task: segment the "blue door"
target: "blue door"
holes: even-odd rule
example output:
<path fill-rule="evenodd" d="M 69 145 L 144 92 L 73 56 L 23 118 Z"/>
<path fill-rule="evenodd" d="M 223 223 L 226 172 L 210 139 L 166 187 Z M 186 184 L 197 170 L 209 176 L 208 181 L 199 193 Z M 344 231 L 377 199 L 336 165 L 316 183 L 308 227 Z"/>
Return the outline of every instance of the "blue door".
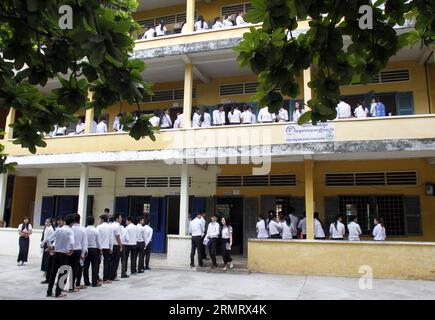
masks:
<path fill-rule="evenodd" d="M 40 222 L 40 226 L 44 226 L 45 220 L 54 217 L 55 205 L 55 197 L 51 196 L 45 196 L 43 197 L 42 198 L 41 213 Z"/>
<path fill-rule="evenodd" d="M 401 92 L 396 94 L 396 111 L 398 115 L 413 115 L 414 113 L 413 99 L 413 95 L 412 92 Z"/>
<path fill-rule="evenodd" d="M 166 251 L 166 202 L 164 197 L 151 197 L 150 202 L 150 225 L 153 229 L 152 246 L 152 253 L 165 253 Z"/>

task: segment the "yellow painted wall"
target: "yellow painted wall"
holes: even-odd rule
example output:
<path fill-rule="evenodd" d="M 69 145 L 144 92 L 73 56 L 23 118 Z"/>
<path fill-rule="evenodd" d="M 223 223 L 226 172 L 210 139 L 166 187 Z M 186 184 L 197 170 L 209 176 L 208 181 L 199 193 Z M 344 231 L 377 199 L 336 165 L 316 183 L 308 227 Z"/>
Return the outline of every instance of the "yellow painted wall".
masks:
<path fill-rule="evenodd" d="M 11 213 L 11 226 L 16 228 L 20 224 L 25 216 L 29 217 L 30 222 L 32 223 L 33 209 L 35 198 L 36 186 L 37 182 L 36 178 L 32 177 L 23 177 L 17 176 L 14 178 L 13 195 Z"/>
<path fill-rule="evenodd" d="M 435 113 L 435 63 L 433 63 L 427 65 L 428 81 L 428 87 L 430 92 L 430 96 L 431 112 L 434 113 Z"/>
<path fill-rule="evenodd" d="M 325 241 L 318 241 L 296 240 L 291 241 L 277 240 L 255 240 L 248 241 L 248 271 L 253 272 L 306 275 L 320 275 L 354 277 L 362 277 L 359 271 L 361 266 L 368 266 L 372 268 L 374 278 L 435 280 L 435 243 L 417 243 L 371 242 Z"/>

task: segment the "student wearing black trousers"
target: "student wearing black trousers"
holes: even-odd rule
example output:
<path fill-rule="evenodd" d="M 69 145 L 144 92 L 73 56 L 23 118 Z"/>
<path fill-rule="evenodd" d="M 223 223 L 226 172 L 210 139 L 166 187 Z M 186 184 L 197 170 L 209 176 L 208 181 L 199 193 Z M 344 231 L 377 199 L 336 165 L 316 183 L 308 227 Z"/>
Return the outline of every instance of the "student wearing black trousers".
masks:
<path fill-rule="evenodd" d="M 122 253 L 123 249 L 121 238 L 121 224 L 123 219 L 121 214 L 115 214 L 112 222 L 110 225 L 112 229 L 112 234 L 113 240 L 112 238 L 113 246 L 112 253 L 111 255 L 110 280 L 117 281 L 117 274 Z"/>
<path fill-rule="evenodd" d="M 189 226 L 189 233 L 191 236 L 191 243 L 190 266 L 194 268 L 194 259 L 196 250 L 198 254 L 198 264 L 201 268 L 203 265 L 203 243 L 204 227 L 201 221 L 201 214 L 197 212 L 196 218 L 190 221 Z"/>
<path fill-rule="evenodd" d="M 98 282 L 97 284 L 99 269 L 99 260 L 101 249 L 101 244 L 98 230 L 94 226 L 95 220 L 93 216 L 88 216 L 85 231 L 88 243 L 88 253 L 85 259 L 83 270 L 83 273 L 85 286 L 90 286 L 91 284 L 89 280 L 89 267 L 92 266 L 92 287 L 102 286 Z"/>
<path fill-rule="evenodd" d="M 42 246 L 43 251 L 41 265 L 41 269 L 44 273 L 45 281 L 41 282 L 43 284 L 48 284 L 48 280 L 49 268 L 52 267 L 52 262 L 50 267 L 49 265 L 51 254 L 51 253 L 49 249 L 50 245 L 46 243 Z M 53 234 L 55 230 L 53 218 L 49 218 L 45 220 L 45 225 L 42 234 L 41 243 L 46 239 L 52 234 Z"/>
<path fill-rule="evenodd" d="M 233 235 L 232 236 L 233 230 L 229 219 L 221 218 L 220 237 L 220 243 L 224 265 L 223 270 L 226 271 L 227 269 L 228 263 L 230 268 L 231 270 L 233 266 L 231 255 L 231 250 Z"/>
<path fill-rule="evenodd" d="M 137 259 L 137 226 L 133 222 L 133 217 L 127 217 L 126 221 L 127 225 L 125 229 L 122 241 L 123 247 L 124 248 L 122 256 L 122 269 L 121 278 L 125 278 L 129 276 L 127 276 L 127 269 L 128 259 L 130 255 L 130 266 L 131 274 L 133 275 L 137 273 L 137 269 L 136 265 Z"/>
<path fill-rule="evenodd" d="M 145 223 L 144 227 L 145 233 L 145 247 L 146 245 L 145 252 L 145 270 L 151 270 L 150 266 L 149 268 L 151 249 L 152 251 L 152 242 L 153 230 L 150 226 L 150 222 L 148 218 L 143 222 Z"/>
<path fill-rule="evenodd" d="M 24 266 L 28 259 L 28 255 L 30 240 L 29 238 L 32 233 L 32 226 L 29 222 L 29 218 L 28 217 L 24 217 L 23 221 L 24 222 L 19 225 L 18 229 L 19 239 L 19 252 L 17 260 L 17 265 L 20 266 Z"/>
<path fill-rule="evenodd" d="M 55 253 L 52 247 L 53 246 L 53 242 L 51 242 L 47 243 L 48 239 L 54 232 L 49 235 L 49 236 L 45 237 L 41 243 L 41 248 L 46 248 L 47 256 L 47 270 L 45 278 L 46 279 L 40 283 L 42 284 L 48 284 L 52 275 L 54 267 Z M 58 229 L 58 228 L 62 228 L 65 224 L 65 220 L 63 216 L 58 216 L 56 222 L 57 226 L 55 229 L 53 225 L 53 229 L 54 231 Z"/>
<path fill-rule="evenodd" d="M 212 262 L 212 268 L 216 268 L 217 267 L 216 256 L 216 252 L 218 243 L 218 239 L 220 232 L 220 226 L 218 222 L 217 221 L 218 216 L 214 213 L 211 218 L 211 222 L 208 224 L 207 233 L 205 237 L 209 241 L 208 246 L 209 246 L 210 254 Z"/>
<path fill-rule="evenodd" d="M 111 269 L 111 257 L 113 242 L 113 231 L 112 227 L 108 223 L 108 216 L 104 214 L 100 216 L 100 223 L 96 229 L 98 231 L 101 251 L 103 256 L 103 284 L 110 283 Z M 101 262 L 99 256 L 99 264 Z"/>
<path fill-rule="evenodd" d="M 87 238 L 85 234 L 85 228 L 80 225 L 80 221 L 81 217 L 78 213 L 73 214 L 74 218 L 74 223 L 71 229 L 74 234 L 74 251 L 71 257 L 71 266 L 73 270 L 73 283 L 70 287 L 70 292 L 76 292 L 81 289 L 85 289 L 86 286 L 80 286 L 85 256 L 86 256 L 87 252 Z"/>
<path fill-rule="evenodd" d="M 145 269 L 144 265 L 145 259 L 145 236 L 146 238 L 144 224 L 144 219 L 143 217 L 139 219 L 139 220 L 136 227 L 137 227 L 137 246 L 138 266 L 138 273 L 143 273 Z"/>

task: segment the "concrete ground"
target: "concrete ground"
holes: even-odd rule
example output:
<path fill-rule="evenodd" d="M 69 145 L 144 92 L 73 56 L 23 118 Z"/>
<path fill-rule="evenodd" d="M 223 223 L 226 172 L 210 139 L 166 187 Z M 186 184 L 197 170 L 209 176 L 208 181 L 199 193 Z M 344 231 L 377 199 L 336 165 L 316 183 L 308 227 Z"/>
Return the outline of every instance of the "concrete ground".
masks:
<path fill-rule="evenodd" d="M 93 299 L 101 300 L 106 299 L 150 300 L 154 299 L 167 300 L 201 299 L 218 300 L 239 299 L 246 300 L 263 299 L 267 300 L 288 299 L 304 299 L 308 300 L 319 299 L 373 299 L 377 300 L 388 299 L 435 299 L 435 281 L 391 280 L 383 280 L 373 279 L 373 290 L 359 290 L 359 279 L 349 278 L 310 276 L 298 276 L 259 274 L 251 274 L 242 271 L 212 272 L 207 269 L 202 272 L 196 272 L 192 270 L 169 269 L 163 266 L 157 266 L 150 271 L 97 288 L 88 288 L 76 293 L 69 294 L 64 299 L 69 300 L 78 299 L 82 300 Z M 28 265 L 18 267 L 13 256 L 0 256 L 0 299 L 56 299 L 45 297 L 47 286 L 39 283 L 43 280 L 39 259 L 31 259 Z"/>

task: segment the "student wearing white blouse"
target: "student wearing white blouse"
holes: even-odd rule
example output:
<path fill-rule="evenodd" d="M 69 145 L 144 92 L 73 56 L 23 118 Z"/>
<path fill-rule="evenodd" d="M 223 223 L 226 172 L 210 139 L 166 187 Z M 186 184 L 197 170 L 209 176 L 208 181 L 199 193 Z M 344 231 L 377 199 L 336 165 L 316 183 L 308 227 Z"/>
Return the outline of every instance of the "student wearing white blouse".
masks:
<path fill-rule="evenodd" d="M 244 110 L 241 115 L 242 124 L 251 124 L 253 120 L 253 117 L 255 120 L 255 118 L 254 114 L 250 111 L 250 107 L 245 105 Z"/>
<path fill-rule="evenodd" d="M 298 226 L 298 230 L 299 230 L 301 235 L 303 239 L 306 239 L 306 214 L 304 211 L 303 218 L 299 221 Z"/>
<path fill-rule="evenodd" d="M 138 268 L 138 273 L 143 273 L 145 269 L 145 242 L 146 234 L 144 226 L 145 222 L 145 218 L 141 217 L 138 222 L 136 226 L 137 228 L 137 250 L 138 264 L 137 262 Z"/>
<path fill-rule="evenodd" d="M 323 240 L 325 239 L 325 235 L 322 224 L 320 220 L 319 214 L 318 212 L 314 212 L 314 239 L 317 240 Z"/>
<path fill-rule="evenodd" d="M 345 233 L 345 227 L 343 223 L 342 222 L 343 219 L 342 216 L 338 216 L 335 220 L 335 221 L 330 224 L 329 235 L 330 233 L 330 239 L 333 240 L 343 240 Z"/>
<path fill-rule="evenodd" d="M 231 107 L 231 109 L 229 113 L 228 114 L 228 119 L 230 124 L 233 125 L 237 125 L 241 123 L 241 114 L 240 110 L 236 107 Z"/>
<path fill-rule="evenodd" d="M 226 272 L 228 263 L 231 270 L 233 266 L 231 254 L 231 250 L 233 238 L 233 230 L 230 223 L 229 219 L 225 219 L 224 217 L 221 218 L 220 237 L 221 241 L 220 245 L 222 250 L 222 254 L 224 265 L 223 270 Z"/>
<path fill-rule="evenodd" d="M 289 121 L 289 117 L 288 112 L 286 109 L 282 108 L 279 109 L 277 120 L 278 118 L 278 122 L 287 122 Z"/>
<path fill-rule="evenodd" d="M 174 128 L 176 129 L 183 128 L 184 122 L 184 114 L 182 113 L 180 114 L 178 114 L 176 119 L 174 123 Z"/>
<path fill-rule="evenodd" d="M 259 216 L 258 219 L 258 221 L 256 225 L 257 238 L 261 239 L 265 239 L 269 238 L 269 233 L 267 227 L 267 220 L 265 217 Z"/>
<path fill-rule="evenodd" d="M 201 127 L 210 127 L 211 125 L 211 118 L 210 114 L 203 109 L 201 111 L 201 117 L 200 121 L 201 123 Z"/>
<path fill-rule="evenodd" d="M 374 220 L 375 228 L 374 226 L 373 235 L 375 241 L 385 241 L 386 239 L 386 228 L 385 230 L 383 219 L 380 217 L 376 217 Z"/>
<path fill-rule="evenodd" d="M 220 17 L 216 17 L 213 24 L 212 29 L 220 29 L 224 27 L 222 20 L 222 18 Z"/>
<path fill-rule="evenodd" d="M 354 112 L 356 118 L 367 118 L 369 113 L 368 107 L 367 109 L 364 102 L 360 102 Z"/>
<path fill-rule="evenodd" d="M 163 116 L 161 118 L 161 129 L 168 129 L 172 127 L 172 120 L 170 116 L 169 109 L 167 109 L 163 112 Z"/>
<path fill-rule="evenodd" d="M 303 110 L 299 102 L 295 102 L 295 107 L 294 105 L 295 110 L 293 112 L 292 117 L 292 121 L 297 122 L 298 122 L 299 119 L 304 112 L 304 108 Z"/>
<path fill-rule="evenodd" d="M 142 38 L 142 40 L 145 39 L 151 39 L 155 37 L 155 29 L 151 26 L 149 26 L 147 30 L 144 34 Z"/>
<path fill-rule="evenodd" d="M 148 218 L 146 218 L 144 222 L 145 238 L 145 247 L 146 245 L 145 254 L 145 269 L 143 270 L 151 270 L 150 266 L 149 268 L 151 250 L 152 248 L 152 244 L 153 230 L 150 226 L 150 222 Z"/>
<path fill-rule="evenodd" d="M 292 240 L 293 238 L 292 233 L 292 229 L 291 227 L 292 223 L 289 215 L 286 215 L 285 214 L 283 223 L 281 224 L 282 226 L 282 239 L 285 240 Z"/>
<path fill-rule="evenodd" d="M 154 111 L 153 115 L 149 120 L 149 121 L 153 127 L 157 127 L 160 126 L 161 120 L 160 116 L 159 115 L 159 111 L 155 110 L 157 111 Z"/>
<path fill-rule="evenodd" d="M 247 23 L 244 20 L 244 14 L 245 14 L 243 11 L 239 13 L 236 19 L 236 25 L 239 26 L 244 25 Z"/>
<path fill-rule="evenodd" d="M 297 239 L 298 227 L 299 218 L 296 216 L 294 208 L 290 206 L 289 209 L 289 217 L 291 221 L 291 227 L 292 237 L 293 239 Z"/>
<path fill-rule="evenodd" d="M 28 259 L 28 254 L 30 242 L 29 238 L 32 233 L 32 226 L 29 222 L 29 218 L 28 217 L 24 217 L 23 222 L 18 226 L 19 242 L 19 252 L 17 260 L 17 265 L 19 266 L 23 266 L 27 263 Z"/>
<path fill-rule="evenodd" d="M 161 36 L 165 36 L 167 31 L 167 29 L 164 22 L 163 21 L 159 23 L 155 29 L 156 35 L 157 37 Z"/>
<path fill-rule="evenodd" d="M 276 216 L 276 214 L 272 213 L 273 214 L 269 214 L 269 221 L 268 226 L 270 237 L 270 238 L 275 239 L 282 239 L 281 232 L 282 234 L 282 227 L 278 220 Z"/>
<path fill-rule="evenodd" d="M 353 215 L 349 217 L 349 221 L 350 221 L 347 227 L 348 227 L 348 240 L 351 241 L 358 241 L 360 240 L 360 236 L 362 233 L 360 226 L 357 222 L 357 217 L 354 215 Z"/>
<path fill-rule="evenodd" d="M 193 115 L 192 120 L 192 126 L 193 128 L 197 128 L 201 127 L 201 116 L 200 111 L 198 108 Z"/>
<path fill-rule="evenodd" d="M 225 28 L 229 27 L 233 27 L 234 25 L 232 21 L 231 22 L 231 17 L 229 16 L 225 16 L 223 23 L 223 27 Z"/>
<path fill-rule="evenodd" d="M 226 124 L 225 111 L 223 106 L 220 106 L 218 110 L 214 110 L 213 113 L 213 124 L 216 126 L 221 126 Z"/>
<path fill-rule="evenodd" d="M 195 31 L 203 31 L 208 29 L 208 25 L 207 23 L 202 16 L 199 16 L 197 21 L 194 26 L 195 27 Z"/>
<path fill-rule="evenodd" d="M 47 279 L 41 283 L 48 283 L 48 279 L 49 263 L 51 255 L 50 254 L 49 247 L 50 247 L 46 242 L 42 247 L 43 251 L 42 256 L 41 267 L 41 271 L 43 271 L 46 278 Z M 42 234 L 41 243 L 45 240 L 43 239 L 48 239 L 55 231 L 53 218 L 49 218 L 45 220 L 45 225 Z"/>
<path fill-rule="evenodd" d="M 94 225 L 96 219 L 92 216 L 88 216 L 86 219 L 86 223 L 85 234 L 87 238 L 88 246 L 88 252 L 84 262 L 83 273 L 84 280 L 85 286 L 90 286 L 95 287 L 102 286 L 98 281 L 98 277 L 100 261 L 101 246 L 100 235 L 98 231 Z M 89 270 L 90 266 L 92 271 L 91 278 L 91 282 L 89 279 Z"/>
<path fill-rule="evenodd" d="M 274 122 L 276 117 L 274 113 L 273 114 L 269 112 L 268 106 L 266 106 L 261 109 L 260 110 L 257 117 L 259 123 L 270 123 Z"/>
<path fill-rule="evenodd" d="M 125 228 L 123 239 L 123 247 L 124 249 L 122 253 L 122 271 L 121 278 L 125 278 L 129 276 L 127 276 L 127 269 L 128 259 L 130 256 L 130 267 L 131 275 L 137 274 L 137 268 L 136 264 L 137 256 L 137 227 L 133 222 L 133 218 L 129 216 L 126 220 L 127 225 Z"/>

